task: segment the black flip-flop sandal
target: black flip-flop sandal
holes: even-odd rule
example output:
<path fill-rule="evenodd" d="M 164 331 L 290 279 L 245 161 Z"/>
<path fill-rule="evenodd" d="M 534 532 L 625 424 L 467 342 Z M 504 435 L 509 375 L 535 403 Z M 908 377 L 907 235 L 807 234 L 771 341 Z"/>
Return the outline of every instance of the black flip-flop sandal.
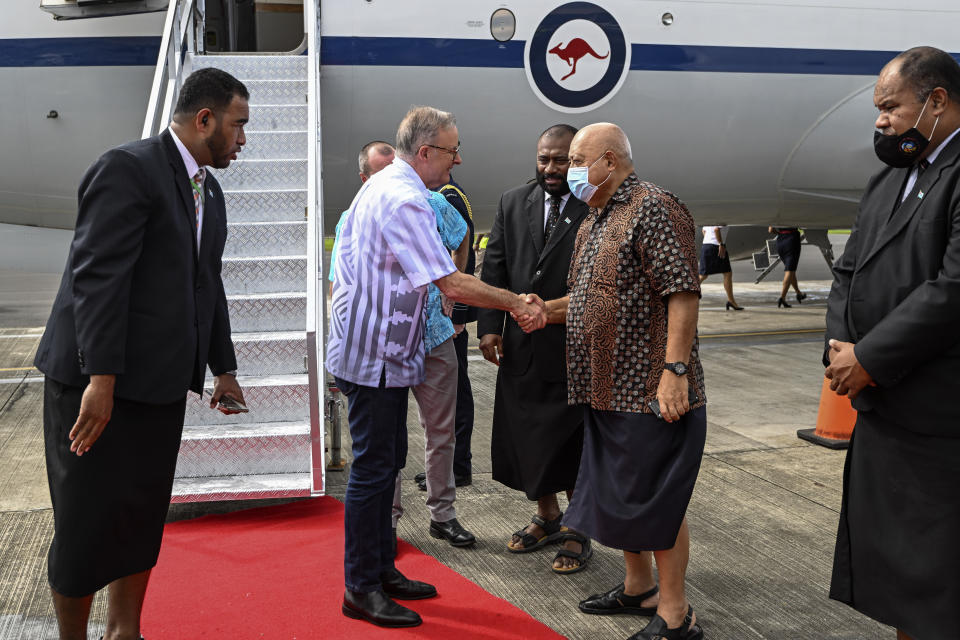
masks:
<path fill-rule="evenodd" d="M 562 535 L 559 540 L 560 544 L 569 541 L 579 542 L 581 545 L 581 552 L 576 552 L 563 548 L 559 548 L 553 562 L 562 557 L 568 557 L 580 561 L 576 567 L 568 568 L 563 568 L 551 567 L 554 573 L 562 575 L 566 575 L 578 572 L 586 568 L 587 562 L 592 556 L 592 548 L 590 539 L 580 534 L 568 529 Z"/>
<path fill-rule="evenodd" d="M 508 552 L 520 554 L 532 552 L 547 545 L 558 541 L 564 534 L 561 528 L 561 521 L 563 514 L 562 511 L 555 519 L 549 520 L 544 520 L 540 515 L 535 515 L 531 518 L 531 522 L 541 528 L 546 534 L 539 538 L 527 532 L 525 527 L 514 533 L 514 535 L 520 537 L 519 543 L 524 546 L 521 548 L 517 548 L 507 545 Z"/>

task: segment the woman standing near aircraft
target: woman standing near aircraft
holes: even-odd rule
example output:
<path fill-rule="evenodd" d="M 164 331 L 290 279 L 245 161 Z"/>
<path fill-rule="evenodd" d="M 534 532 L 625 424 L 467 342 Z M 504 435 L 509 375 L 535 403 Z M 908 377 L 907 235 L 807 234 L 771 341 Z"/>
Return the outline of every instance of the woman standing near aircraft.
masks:
<path fill-rule="evenodd" d="M 784 266 L 784 275 L 781 294 L 777 302 L 778 308 L 784 307 L 789 309 L 791 305 L 785 300 L 791 286 L 794 288 L 798 305 L 808 296 L 799 289 L 796 273 L 801 251 L 801 235 L 798 228 L 771 227 L 767 228 L 770 233 L 777 233 L 776 244 L 778 255 Z"/>

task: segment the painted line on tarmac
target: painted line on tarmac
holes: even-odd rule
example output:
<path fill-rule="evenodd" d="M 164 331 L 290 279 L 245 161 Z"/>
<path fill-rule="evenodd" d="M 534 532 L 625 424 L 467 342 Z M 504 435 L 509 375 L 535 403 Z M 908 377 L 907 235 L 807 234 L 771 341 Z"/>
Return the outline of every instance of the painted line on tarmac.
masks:
<path fill-rule="evenodd" d="M 44 376 L 29 376 L 22 378 L 0 378 L 0 385 L 9 384 L 19 384 L 36 382 L 40 382 L 44 381 Z"/>
<path fill-rule="evenodd" d="M 28 371 L 33 371 L 37 369 L 34 367 L 15 367 L 13 368 L 0 368 L 0 372 Z"/>
<path fill-rule="evenodd" d="M 43 333 L 38 333 L 34 334 L 20 334 L 4 335 L 0 334 L 0 339 L 8 339 L 31 338 L 38 338 L 42 337 Z"/>
<path fill-rule="evenodd" d="M 801 329 L 799 330 L 790 330 L 768 331 L 748 332 L 717 334 L 698 335 L 700 339 L 728 338 L 765 336 L 796 335 L 820 333 L 824 333 L 825 329 Z"/>

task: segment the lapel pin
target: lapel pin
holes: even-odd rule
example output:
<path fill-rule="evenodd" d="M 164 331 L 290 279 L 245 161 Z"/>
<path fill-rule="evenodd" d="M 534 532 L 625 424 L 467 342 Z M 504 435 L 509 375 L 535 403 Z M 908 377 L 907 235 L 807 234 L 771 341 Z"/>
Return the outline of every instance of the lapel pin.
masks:
<path fill-rule="evenodd" d="M 919 191 L 917 198 L 922 200 L 924 196 L 924 192 L 923 191 Z"/>
<path fill-rule="evenodd" d="M 570 218 L 568 217 L 567 216 L 564 220 L 565 223 L 570 224 L 571 222 Z"/>

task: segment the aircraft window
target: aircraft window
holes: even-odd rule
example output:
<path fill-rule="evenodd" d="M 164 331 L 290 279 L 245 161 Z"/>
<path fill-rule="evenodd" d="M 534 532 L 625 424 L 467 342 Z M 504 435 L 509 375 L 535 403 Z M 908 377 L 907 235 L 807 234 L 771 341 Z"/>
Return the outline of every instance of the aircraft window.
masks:
<path fill-rule="evenodd" d="M 496 40 L 502 42 L 508 41 L 514 36 L 516 27 L 516 19 L 513 13 L 508 9 L 502 8 L 496 10 L 492 15 L 490 22 L 490 28 L 492 37 Z"/>
<path fill-rule="evenodd" d="M 663 25 L 667 26 L 671 26 L 674 21 L 674 17 L 672 13 L 667 12 L 662 15 L 661 20 Z"/>

